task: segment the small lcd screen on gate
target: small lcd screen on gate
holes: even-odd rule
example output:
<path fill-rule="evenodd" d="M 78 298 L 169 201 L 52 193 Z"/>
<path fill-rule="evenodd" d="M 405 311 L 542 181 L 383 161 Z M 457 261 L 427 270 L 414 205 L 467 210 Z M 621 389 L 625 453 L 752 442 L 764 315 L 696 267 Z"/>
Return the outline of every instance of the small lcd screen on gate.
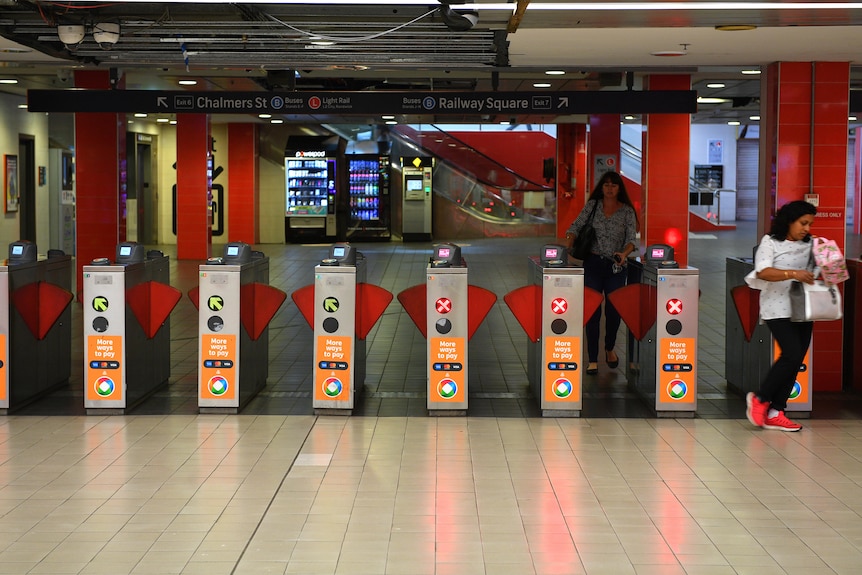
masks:
<path fill-rule="evenodd" d="M 345 248 L 343 247 L 334 247 L 333 249 L 332 256 L 335 258 L 339 258 L 344 257 L 345 253 Z"/>
<path fill-rule="evenodd" d="M 21 245 L 13 245 L 11 251 L 11 255 L 15 256 L 18 255 L 22 255 L 23 253 L 23 246 Z"/>
<path fill-rule="evenodd" d="M 661 260 L 665 258 L 665 248 L 652 248 L 650 258 L 654 260 Z"/>
<path fill-rule="evenodd" d="M 439 259 L 443 259 L 451 257 L 451 252 L 450 248 L 445 247 L 443 248 L 439 248 L 437 254 Z"/>
<path fill-rule="evenodd" d="M 544 259 L 547 260 L 553 260 L 560 259 L 559 248 L 545 248 L 545 252 Z"/>
<path fill-rule="evenodd" d="M 226 249 L 226 256 L 230 257 L 231 256 L 238 256 L 239 254 L 239 246 L 228 246 Z"/>
<path fill-rule="evenodd" d="M 125 245 L 127 246 L 120 246 L 119 255 L 122 256 L 130 256 L 132 252 L 132 248 L 133 247 Z"/>

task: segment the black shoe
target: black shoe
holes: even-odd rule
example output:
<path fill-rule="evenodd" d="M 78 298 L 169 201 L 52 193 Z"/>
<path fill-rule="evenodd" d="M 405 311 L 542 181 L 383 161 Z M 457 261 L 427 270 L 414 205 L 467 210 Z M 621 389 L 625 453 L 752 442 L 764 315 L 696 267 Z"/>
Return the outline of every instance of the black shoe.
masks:
<path fill-rule="evenodd" d="M 613 350 L 609 350 L 607 351 L 606 352 L 606 361 L 608 366 L 613 369 L 618 367 L 619 363 L 619 359 L 617 358 L 613 360 L 610 359 L 609 356 L 610 353 L 613 353 L 616 358 L 616 354 Z"/>
<path fill-rule="evenodd" d="M 586 370 L 586 374 L 589 375 L 596 375 L 598 372 L 597 363 L 595 362 L 590 362 Z"/>

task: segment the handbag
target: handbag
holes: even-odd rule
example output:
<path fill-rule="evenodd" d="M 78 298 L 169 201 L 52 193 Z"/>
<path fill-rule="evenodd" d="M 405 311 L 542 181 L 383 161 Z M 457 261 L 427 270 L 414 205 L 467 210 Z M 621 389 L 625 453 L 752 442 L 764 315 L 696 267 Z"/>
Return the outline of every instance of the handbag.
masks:
<path fill-rule="evenodd" d="M 790 287 L 791 321 L 798 322 L 825 321 L 841 319 L 843 314 L 842 307 L 841 293 L 835 285 L 830 285 L 822 280 L 816 280 L 812 285 L 799 282 L 793 282 Z"/>
<path fill-rule="evenodd" d="M 591 223 L 599 202 L 596 201 L 586 222 L 574 240 L 570 253 L 573 258 L 580 260 L 585 260 L 592 252 L 592 247 L 596 240 L 596 232 Z"/>
<path fill-rule="evenodd" d="M 843 282 L 849 279 L 849 274 L 844 257 L 840 249 L 834 240 L 818 237 L 814 237 L 812 245 L 812 255 L 815 263 L 820 269 L 822 278 L 829 284 L 835 284 Z"/>

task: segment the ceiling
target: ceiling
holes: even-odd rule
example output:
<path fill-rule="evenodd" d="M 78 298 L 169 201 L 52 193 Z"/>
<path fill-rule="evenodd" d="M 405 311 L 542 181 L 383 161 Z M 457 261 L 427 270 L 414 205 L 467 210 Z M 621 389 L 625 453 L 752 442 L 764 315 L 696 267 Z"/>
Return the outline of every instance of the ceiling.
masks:
<path fill-rule="evenodd" d="M 332 90 L 582 91 L 639 89 L 647 74 L 688 74 L 698 95 L 725 98 L 727 102 L 700 105 L 693 123 L 754 122 L 748 118 L 759 113 L 760 78 L 741 74 L 743 69 L 760 69 L 775 61 L 850 61 L 852 86 L 862 87 L 862 3 L 845 3 L 837 9 L 815 9 L 816 2 L 797 4 L 770 2 L 601 2 L 564 4 L 550 0 L 522 0 L 508 5 L 482 0 L 452 9 L 433 0 L 420 4 L 379 0 L 376 6 L 341 0 L 253 3 L 60 2 L 0 0 L 0 78 L 18 78 L 18 85 L 0 85 L 0 91 L 25 94 L 27 89 L 57 89 L 72 87 L 75 69 L 116 69 L 124 76 L 126 89 L 178 90 L 181 78 L 199 81 L 191 90 L 257 91 Z M 78 27 L 86 33 L 81 43 L 65 45 L 57 32 L 64 26 Z M 747 25 L 755 28 L 743 31 L 720 31 L 716 26 Z M 544 123 L 585 121 L 577 117 L 543 118 Z M 326 118 L 319 122 L 357 122 L 356 118 Z M 463 8 L 475 8 L 476 23 L 463 15 Z M 112 25 L 120 25 L 116 42 L 110 44 Z M 558 77 L 544 74 L 548 68 L 566 72 Z M 286 122 L 308 121 L 307 117 L 285 117 Z M 549 88 L 534 88 L 534 82 L 550 82 Z M 312 43 L 327 40 L 335 42 L 325 47 Z M 709 83 L 724 83 L 723 88 L 707 88 Z"/>

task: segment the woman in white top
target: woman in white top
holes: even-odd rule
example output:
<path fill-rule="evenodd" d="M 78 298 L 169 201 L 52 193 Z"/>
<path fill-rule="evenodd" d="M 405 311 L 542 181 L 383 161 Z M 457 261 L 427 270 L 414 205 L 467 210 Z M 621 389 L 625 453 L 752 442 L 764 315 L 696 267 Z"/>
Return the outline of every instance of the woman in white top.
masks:
<path fill-rule="evenodd" d="M 812 204 L 801 200 L 787 203 L 779 209 L 773 221 L 770 233 L 762 238 L 755 255 L 755 267 L 756 277 L 764 282 L 760 295 L 760 317 L 767 325 L 781 351 L 780 357 L 771 367 L 757 392 L 747 394 L 747 417 L 752 424 L 762 428 L 793 432 L 801 430 L 802 426 L 786 417 L 784 413 L 800 367 L 809 346 L 813 329 L 813 322 L 791 322 L 790 285 L 795 281 L 812 284 L 815 277 L 811 252 L 810 229 L 817 211 Z"/>

